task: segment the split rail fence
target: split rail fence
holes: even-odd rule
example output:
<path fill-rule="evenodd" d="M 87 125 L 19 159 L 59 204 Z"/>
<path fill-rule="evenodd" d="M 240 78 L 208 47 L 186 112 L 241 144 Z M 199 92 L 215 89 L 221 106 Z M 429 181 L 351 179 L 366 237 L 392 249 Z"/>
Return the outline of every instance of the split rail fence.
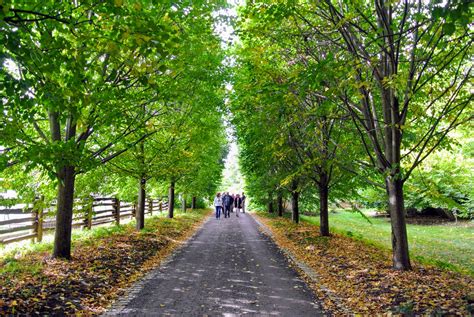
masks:
<path fill-rule="evenodd" d="M 54 212 L 56 208 L 54 204 L 46 208 L 42 206 L 41 201 L 36 201 L 32 207 L 20 208 L 0 209 L 0 229 L 0 244 L 5 244 L 30 239 L 42 242 L 44 232 L 49 231 L 54 231 L 56 223 Z M 136 203 L 133 203 L 121 201 L 116 198 L 92 197 L 87 201 L 81 200 L 75 201 L 75 210 L 73 218 L 73 228 L 80 228 L 89 229 L 95 226 L 113 223 L 120 224 L 121 220 L 131 219 L 135 217 L 136 207 Z M 145 214 L 151 215 L 156 212 L 161 212 L 167 209 L 169 203 L 164 199 L 146 199 Z"/>

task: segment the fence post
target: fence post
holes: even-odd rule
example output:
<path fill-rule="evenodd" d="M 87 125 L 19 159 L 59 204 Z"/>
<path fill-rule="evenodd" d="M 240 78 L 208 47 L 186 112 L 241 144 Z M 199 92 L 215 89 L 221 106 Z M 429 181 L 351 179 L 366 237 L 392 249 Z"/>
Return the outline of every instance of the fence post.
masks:
<path fill-rule="evenodd" d="M 149 200 L 149 210 L 150 216 L 152 216 L 153 210 L 153 201 L 150 197 Z"/>
<path fill-rule="evenodd" d="M 43 234 L 43 208 L 44 196 L 39 197 L 41 198 L 36 198 L 35 200 L 33 213 L 35 218 L 34 221 L 34 227 L 33 231 L 36 235 L 36 242 L 42 242 Z"/>
<path fill-rule="evenodd" d="M 120 201 L 119 199 L 115 197 L 113 200 L 114 200 L 114 204 L 113 206 L 114 210 L 113 213 L 115 220 L 116 224 L 119 225 L 120 225 Z"/>
<path fill-rule="evenodd" d="M 132 213 L 131 217 L 134 218 L 135 218 L 136 214 L 137 203 L 135 201 L 132 205 Z"/>
<path fill-rule="evenodd" d="M 88 204 L 86 204 L 86 207 L 84 219 L 84 229 L 91 229 L 92 225 L 92 221 L 93 207 L 94 200 L 93 197 L 91 197 L 87 200 L 88 202 Z"/>
<path fill-rule="evenodd" d="M 162 204 L 163 200 L 162 197 L 159 201 L 159 211 L 161 214 L 162 210 Z"/>

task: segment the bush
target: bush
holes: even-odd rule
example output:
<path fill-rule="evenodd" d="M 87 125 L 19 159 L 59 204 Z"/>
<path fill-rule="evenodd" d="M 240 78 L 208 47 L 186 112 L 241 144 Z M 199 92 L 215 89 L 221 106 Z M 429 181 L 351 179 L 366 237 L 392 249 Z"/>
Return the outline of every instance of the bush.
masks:
<path fill-rule="evenodd" d="M 444 150 L 436 153 L 412 174 L 405 187 L 405 206 L 408 208 L 415 208 L 420 211 L 430 208 L 440 208 L 452 211 L 457 213 L 459 217 L 472 219 L 474 215 L 474 194 L 472 190 L 474 187 L 474 167 L 473 160 L 465 157 L 462 153 L 452 153 Z"/>

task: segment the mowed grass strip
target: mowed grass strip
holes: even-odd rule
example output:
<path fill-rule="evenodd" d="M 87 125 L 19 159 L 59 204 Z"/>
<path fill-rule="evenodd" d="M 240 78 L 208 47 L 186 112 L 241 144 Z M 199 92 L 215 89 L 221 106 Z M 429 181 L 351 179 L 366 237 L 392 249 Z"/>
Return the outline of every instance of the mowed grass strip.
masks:
<path fill-rule="evenodd" d="M 474 276 L 474 225 L 467 223 L 456 225 L 451 223 L 444 225 L 418 225 L 408 224 L 407 227 L 410 253 L 412 258 L 422 263 L 434 265 L 438 267 L 456 271 Z M 354 212 L 340 211 L 335 212 L 331 212 L 329 218 L 331 231 L 346 235 L 376 246 L 391 250 L 391 228 L 389 219 L 385 218 L 370 218 L 371 224 L 359 214 Z M 319 226 L 319 217 L 305 216 L 301 216 L 302 220 Z"/>
<path fill-rule="evenodd" d="M 11 254 L 0 259 L 0 315 L 93 315 L 102 313 L 117 297 L 124 293 L 125 289 L 151 269 L 155 267 L 183 241 L 196 231 L 202 222 L 210 212 L 209 210 L 199 210 L 185 213 L 176 212 L 174 219 L 157 216 L 146 219 L 145 229 L 138 231 L 134 231 L 134 222 L 126 225 L 95 228 L 82 234 L 77 234 L 73 246 L 72 261 L 54 259 L 50 257 L 52 244 L 41 244 L 32 250 L 20 255 Z"/>

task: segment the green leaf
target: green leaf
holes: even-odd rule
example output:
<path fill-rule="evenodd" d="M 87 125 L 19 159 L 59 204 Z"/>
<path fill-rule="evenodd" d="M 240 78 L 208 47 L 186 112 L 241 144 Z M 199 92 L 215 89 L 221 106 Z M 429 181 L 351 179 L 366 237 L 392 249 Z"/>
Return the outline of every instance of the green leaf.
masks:
<path fill-rule="evenodd" d="M 454 33 L 456 28 L 454 23 L 445 23 L 442 28 L 443 32 L 448 35 L 452 35 Z"/>

